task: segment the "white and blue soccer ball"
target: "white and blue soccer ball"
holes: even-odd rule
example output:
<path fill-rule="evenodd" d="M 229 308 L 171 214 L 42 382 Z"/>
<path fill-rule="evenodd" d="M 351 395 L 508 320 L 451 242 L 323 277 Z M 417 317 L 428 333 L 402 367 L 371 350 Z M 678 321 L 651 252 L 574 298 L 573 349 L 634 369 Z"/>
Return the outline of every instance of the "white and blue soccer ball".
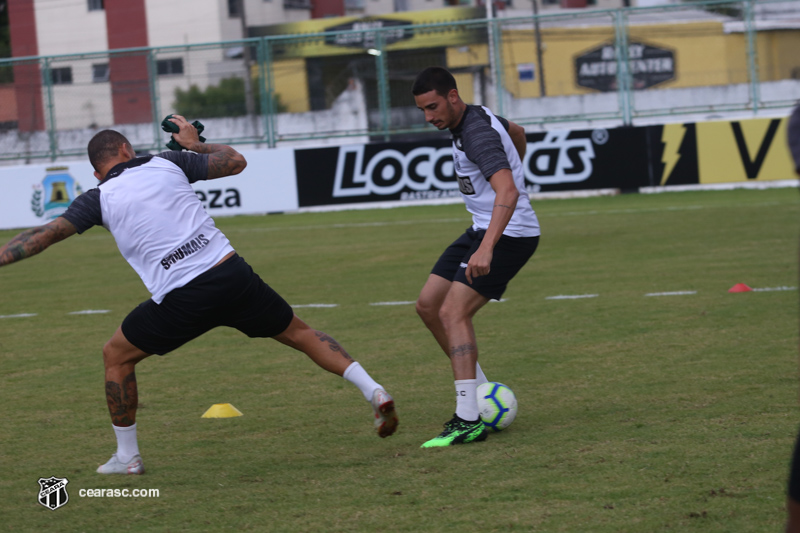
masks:
<path fill-rule="evenodd" d="M 477 386 L 478 405 L 480 417 L 487 429 L 491 431 L 500 431 L 508 427 L 515 419 L 517 412 L 517 401 L 514 392 L 507 386 L 498 382 L 488 382 Z"/>

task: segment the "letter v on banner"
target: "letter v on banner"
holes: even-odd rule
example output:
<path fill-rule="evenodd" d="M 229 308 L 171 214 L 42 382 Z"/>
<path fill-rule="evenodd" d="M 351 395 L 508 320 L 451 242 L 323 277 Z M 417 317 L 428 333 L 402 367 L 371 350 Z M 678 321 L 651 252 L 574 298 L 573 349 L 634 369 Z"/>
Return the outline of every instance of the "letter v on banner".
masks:
<path fill-rule="evenodd" d="M 746 175 L 748 180 L 752 180 L 757 178 L 776 133 L 780 124 L 780 119 L 772 119 L 766 133 L 762 140 L 755 157 L 756 158 L 751 160 L 750 155 L 740 122 L 731 122 L 731 127 L 733 131 L 740 157 L 745 169 Z"/>
<path fill-rule="evenodd" d="M 743 182 L 756 180 L 762 181 L 794 179 L 786 142 L 779 142 L 785 137 L 786 119 L 750 119 L 738 121 L 723 121 L 696 123 L 700 184 Z"/>

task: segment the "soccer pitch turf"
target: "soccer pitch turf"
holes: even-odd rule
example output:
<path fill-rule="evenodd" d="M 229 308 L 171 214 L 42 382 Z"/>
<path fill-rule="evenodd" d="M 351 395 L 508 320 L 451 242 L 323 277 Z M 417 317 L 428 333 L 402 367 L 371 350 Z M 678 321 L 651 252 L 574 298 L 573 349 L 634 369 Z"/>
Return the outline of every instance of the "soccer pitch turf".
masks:
<path fill-rule="evenodd" d="M 640 195 L 533 202 L 544 232 L 539 248 L 500 302 L 490 303 L 475 318 L 481 363 L 489 378 L 509 385 L 517 395 L 520 411 L 511 428 L 480 443 L 441 449 L 419 449 L 421 443 L 437 434 L 454 409 L 452 376 L 447 361 L 417 316 L 412 305 L 438 254 L 470 224 L 463 205 L 434 206 L 216 219 L 239 253 L 313 326 L 335 337 L 395 398 L 401 420 L 397 435 L 381 440 L 373 433 L 371 409 L 353 385 L 316 367 L 306 356 L 269 340 L 250 340 L 234 330 L 218 329 L 163 357 L 154 356 L 137 365 L 139 443 L 147 470 L 145 476 L 99 476 L 94 469 L 116 449 L 103 391 L 102 347 L 130 309 L 150 296 L 103 228 L 94 228 L 23 262 L 0 269 L 0 385 L 3 413 L 0 429 L 0 520 L 7 531 L 332 531 L 753 532 L 782 530 L 788 462 L 798 425 L 798 338 L 797 245 L 800 197 L 794 188 Z M 37 503 L 39 477 L 68 478 L 69 503 L 53 512 Z M 81 489 L 159 489 L 158 498 L 80 497 Z M 200 418 L 213 403 L 233 403 L 245 416 L 223 419 Z M 759 290 L 729 294 L 736 282 Z M 1 231 L 4 243 L 18 232 Z"/>

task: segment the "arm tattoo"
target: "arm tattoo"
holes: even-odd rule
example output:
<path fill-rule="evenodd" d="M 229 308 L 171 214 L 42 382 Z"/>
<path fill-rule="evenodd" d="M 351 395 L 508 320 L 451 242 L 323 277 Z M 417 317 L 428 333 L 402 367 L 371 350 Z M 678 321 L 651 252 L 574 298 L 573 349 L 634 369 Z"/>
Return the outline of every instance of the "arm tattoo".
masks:
<path fill-rule="evenodd" d="M 227 145 L 213 144 L 197 143 L 193 148 L 193 152 L 209 154 L 208 163 L 208 178 L 211 179 L 231 175 L 240 170 L 241 160 L 241 155 Z"/>
<path fill-rule="evenodd" d="M 331 351 L 341 353 L 342 356 L 348 360 L 353 361 L 352 357 L 348 354 L 344 348 L 334 339 L 325 333 L 319 331 L 315 331 L 315 335 L 319 338 L 321 342 L 327 342 Z"/>
<path fill-rule="evenodd" d="M 477 346 L 473 343 L 461 344 L 463 345 L 453 346 L 450 347 L 450 357 L 461 357 L 466 356 L 470 353 L 477 353 Z"/>
<path fill-rule="evenodd" d="M 511 206 L 500 204 L 494 204 L 493 208 L 494 207 L 502 207 L 504 208 L 511 209 Z"/>
<path fill-rule="evenodd" d="M 132 426 L 135 421 L 135 415 L 138 404 L 138 393 L 135 372 L 132 372 L 123 379 L 122 386 L 114 381 L 106 381 L 106 398 L 113 425 L 120 427 Z"/>
<path fill-rule="evenodd" d="M 51 223 L 24 231 L 16 236 L 4 246 L 0 247 L 0 266 L 12 263 L 40 253 L 52 244 L 58 242 L 75 233 L 75 227 L 65 219 L 61 218 Z"/>

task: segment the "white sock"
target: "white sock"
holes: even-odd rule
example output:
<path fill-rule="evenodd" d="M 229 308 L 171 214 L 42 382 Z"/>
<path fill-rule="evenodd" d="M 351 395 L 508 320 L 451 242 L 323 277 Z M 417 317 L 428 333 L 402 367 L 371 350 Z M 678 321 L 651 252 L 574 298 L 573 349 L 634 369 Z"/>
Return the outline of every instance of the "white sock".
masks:
<path fill-rule="evenodd" d="M 126 427 L 120 427 L 112 425 L 116 435 L 117 441 L 117 450 L 116 454 L 119 461 L 123 463 L 127 463 L 136 455 L 140 455 L 138 444 L 136 430 L 136 425 L 135 422 L 132 426 Z"/>
<path fill-rule="evenodd" d="M 479 419 L 479 413 L 477 399 L 477 379 L 468 379 L 466 380 L 456 380 L 455 382 L 457 404 L 455 414 L 466 421 L 475 421 Z"/>
<path fill-rule="evenodd" d="M 482 384 L 488 382 L 489 380 L 487 379 L 478 362 L 476 362 L 476 376 L 477 384 Z"/>
<path fill-rule="evenodd" d="M 353 362 L 345 371 L 342 377 L 356 386 L 363 394 L 367 401 L 371 401 L 374 391 L 378 389 L 382 389 L 381 385 L 374 381 L 358 362 Z"/>

